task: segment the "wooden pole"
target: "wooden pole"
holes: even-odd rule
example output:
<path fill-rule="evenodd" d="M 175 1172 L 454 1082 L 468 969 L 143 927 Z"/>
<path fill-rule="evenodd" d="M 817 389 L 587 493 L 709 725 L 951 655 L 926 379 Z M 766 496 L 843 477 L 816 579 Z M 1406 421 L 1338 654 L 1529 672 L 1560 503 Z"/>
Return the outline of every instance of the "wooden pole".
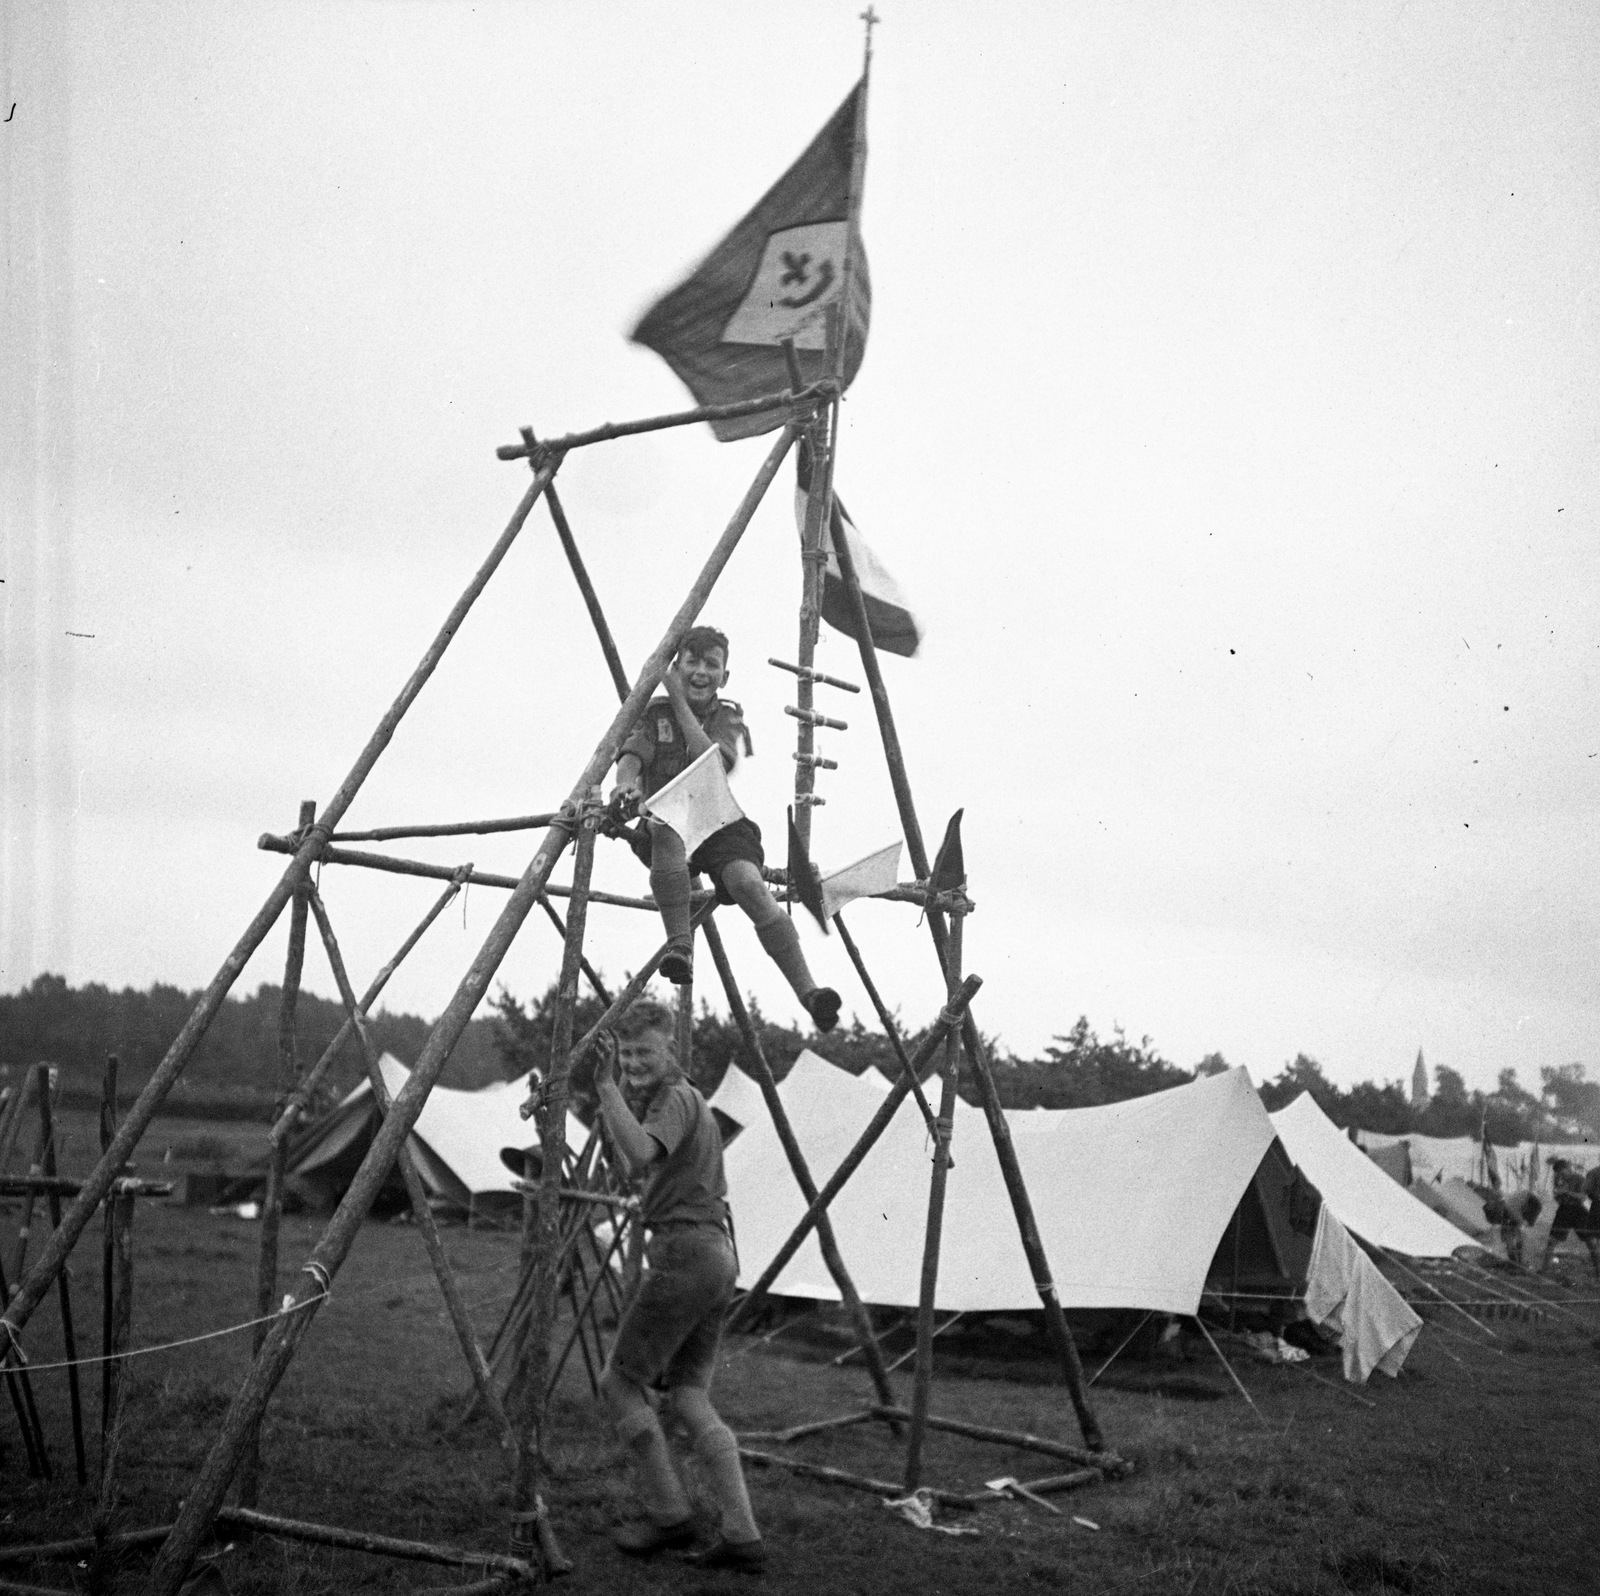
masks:
<path fill-rule="evenodd" d="M 8 1337 L 0 1349 L 0 1367 L 4 1372 L 8 1393 L 12 1402 L 24 1444 L 30 1477 L 48 1477 L 47 1459 L 42 1450 L 42 1434 L 37 1439 L 32 1416 L 33 1408 L 25 1361 L 14 1341 Z M 9 1289 L 3 1264 L 0 1264 L 0 1303 L 9 1296 Z"/>
<path fill-rule="evenodd" d="M 56 1276 L 68 1385 L 76 1477 L 80 1485 L 88 1483 L 77 1347 L 72 1312 L 68 1270 L 64 1269 Z M 48 1178 L 56 1177 L 57 1170 L 51 1095 L 48 1090 L 42 1093 L 40 1103 L 43 1145 L 43 1174 Z M 62 1212 L 60 1194 L 52 1190 L 46 1194 L 52 1227 L 59 1225 Z"/>
<path fill-rule="evenodd" d="M 301 1273 L 289 1310 L 277 1319 L 247 1378 L 235 1396 L 203 1464 L 193 1480 L 183 1508 L 151 1571 L 150 1588 L 159 1596 L 176 1596 L 233 1474 L 248 1427 L 257 1420 L 311 1322 L 328 1283 L 342 1263 L 367 1212 L 450 1053 L 482 999 L 516 935 L 546 883 L 569 833 L 555 826 L 546 835 L 457 990 L 431 1032 L 411 1074 L 379 1130 L 350 1187 Z M 685 599 L 577 780 L 569 800 L 572 814 L 615 762 L 618 748 L 646 705 L 685 632 L 693 624 L 794 440 L 794 426 L 786 426 Z"/>
<path fill-rule="evenodd" d="M 591 620 L 619 697 L 626 698 L 630 684 L 592 582 L 583 561 L 560 499 L 553 486 L 546 493 L 547 508 Z M 530 449 L 530 465 L 537 441 L 531 428 L 522 428 L 522 437 Z"/>
<path fill-rule="evenodd" d="M 743 1045 L 747 1071 L 759 1086 L 796 1182 L 809 1205 L 817 1201 L 819 1192 L 778 1091 L 777 1085 L 734 975 L 715 919 L 707 919 L 703 931 Z M 894 1402 L 887 1370 L 866 1309 L 842 1258 L 827 1212 L 819 1211 L 815 1226 L 821 1253 L 847 1310 L 874 1387 L 882 1403 Z"/>
<path fill-rule="evenodd" d="M 437 824 L 404 825 L 356 831 L 340 831 L 329 839 L 333 842 L 376 841 L 468 835 L 483 835 L 546 828 L 560 818 L 558 811 L 509 818 Z M 547 489 L 547 494 L 555 492 L 553 488 Z"/>
<path fill-rule="evenodd" d="M 101 1444 L 104 1449 L 111 1404 L 112 1378 L 109 1356 L 112 1349 L 113 1330 L 114 1252 L 111 1204 L 108 1199 L 103 1210 L 102 1285 L 102 1353 L 107 1356 L 101 1367 Z M 99 1124 L 99 1143 L 103 1159 L 116 1132 L 119 1058 L 111 1053 L 105 1061 Z"/>
<path fill-rule="evenodd" d="M 468 1311 L 457 1286 L 417 1167 L 408 1145 L 402 1141 L 396 1155 L 419 1231 L 472 1377 L 501 1430 L 504 1445 L 514 1442 L 510 1422 L 493 1390 L 492 1381 Z M 393 1103 L 367 1023 L 358 1006 L 326 909 L 316 888 L 308 885 L 307 896 L 343 1003 L 354 1024 L 368 1080 L 380 1113 L 389 1116 Z"/>
<path fill-rule="evenodd" d="M 453 1547 L 290 1519 L 253 1510 L 234 1507 L 220 1509 L 216 1515 L 217 1522 L 262 1533 L 400 1559 L 430 1562 L 449 1566 L 482 1567 L 526 1580 L 533 1579 L 535 1571 L 527 1562 L 497 1553 Z"/>
<path fill-rule="evenodd" d="M 453 880 L 459 875 L 465 884 L 512 890 L 518 885 L 518 878 L 474 869 L 470 866 L 449 866 L 329 846 L 325 851 L 320 862 L 327 865 L 347 865 L 427 879 Z M 657 913 L 657 906 L 652 898 L 623 895 L 591 890 L 590 902 Z M 258 837 L 257 849 L 278 853 L 295 852 L 293 839 L 269 834 Z M 568 897 L 571 888 L 551 884 L 544 890 L 552 897 Z"/>
<path fill-rule="evenodd" d="M 269 1140 L 276 1144 L 285 1138 L 308 1107 L 325 1073 L 355 1030 L 354 1020 L 348 1016 L 315 1064 L 291 1094 L 269 1133 Z M 363 1015 L 367 1014 L 397 968 L 431 925 L 461 890 L 468 867 L 461 867 L 448 887 L 389 961 L 378 972 L 362 997 L 359 1006 Z"/>
<path fill-rule="evenodd" d="M 133 1193 L 117 1190 L 108 1198 L 113 1248 L 113 1316 L 107 1366 L 110 1373 L 110 1398 L 103 1428 L 97 1514 L 100 1523 L 108 1523 L 115 1504 L 114 1475 L 126 1404 L 127 1371 L 125 1355 L 131 1335 L 132 1293 L 132 1225 L 136 1199 Z"/>
<path fill-rule="evenodd" d="M 503 445 L 495 453 L 502 462 L 531 457 L 537 464 L 575 449 L 623 437 L 721 419 L 730 419 L 772 410 L 791 426 L 798 425 L 816 404 L 829 398 L 836 389 L 832 381 L 825 378 L 800 391 L 789 391 L 725 404 L 705 406 L 624 423 L 606 423 L 586 431 L 564 435 L 535 444 Z"/>
<path fill-rule="evenodd" d="M 155 1113 L 188 1062 L 238 976 L 320 856 L 328 836 L 343 817 L 404 716 L 432 674 L 452 638 L 505 555 L 560 463 L 555 457 L 544 466 L 527 489 L 505 530 L 450 612 L 440 630 L 315 825 L 301 841 L 291 863 L 206 990 L 136 1100 L 105 1153 L 34 1266 L 18 1286 L 16 1297 L 5 1312 L 5 1322 L 19 1330 L 27 1322 Z"/>
<path fill-rule="evenodd" d="M 565 1163 L 570 1051 L 587 914 L 587 890 L 592 873 L 601 789 L 594 787 L 580 817 L 574 856 L 573 891 L 558 983 L 549 1068 L 544 1081 L 538 1117 L 542 1160 L 532 1252 L 533 1310 L 527 1334 L 523 1338 L 516 1385 L 518 1397 L 514 1422 L 518 1444 L 510 1528 L 510 1555 L 531 1562 L 539 1552 L 541 1520 L 548 1522 L 541 1491 L 550 1354 L 558 1299 L 557 1257 L 560 1251 L 561 1185 Z"/>
<path fill-rule="evenodd" d="M 1086 1444 L 1097 1450 L 1104 1444 L 1098 1421 L 1089 1405 L 1080 1360 L 1064 1318 L 1029 1197 L 975 1019 L 969 1011 L 963 1017 L 963 1037 L 1029 1266 L 1045 1313 L 1047 1328 L 1062 1363 L 1063 1373 Z M 930 866 L 911 792 L 906 767 L 863 596 L 846 538 L 835 539 L 834 549 L 855 619 L 859 653 L 878 721 L 882 743 L 913 869 L 922 881 L 930 875 Z M 950 929 L 945 915 L 930 905 L 925 916 L 942 967 L 947 965 Z"/>
<path fill-rule="evenodd" d="M 296 1012 L 304 959 L 308 903 L 304 885 L 292 900 L 284 977 L 281 990 L 278 1033 L 279 1077 L 274 1119 L 284 1113 L 299 1084 L 300 1071 L 296 1033 Z M 253 1330 L 253 1351 L 259 1353 L 267 1331 L 266 1321 L 277 1304 L 279 1265 L 279 1240 L 287 1150 L 284 1142 L 269 1139 L 267 1180 L 261 1217 L 255 1312 L 259 1322 Z M 244 1507 L 256 1507 L 259 1495 L 260 1439 L 258 1426 L 250 1435 L 241 1464 L 238 1499 Z M 306 798 L 299 807 L 298 831 L 304 834 L 315 822 L 316 802 Z"/>
<path fill-rule="evenodd" d="M 51 1128 L 50 1099 L 55 1085 L 52 1066 L 40 1062 L 34 1069 L 35 1092 L 39 1108 L 39 1129 L 36 1137 L 34 1155 L 29 1168 L 29 1180 L 44 1176 L 44 1162 Z M 30 1239 L 36 1192 L 31 1188 L 25 1194 L 16 1252 L 12 1273 L 19 1278 L 23 1276 Z"/>
<path fill-rule="evenodd" d="M 906 1492 L 915 1491 L 921 1482 L 921 1456 L 931 1390 L 933 1353 L 932 1344 L 944 1204 L 948 1175 L 955 1103 L 960 1069 L 960 1039 L 955 1027 L 946 1033 L 940 1098 L 931 1175 L 920 1285 L 914 1375 L 904 1478 Z M 946 964 L 946 979 L 952 996 L 960 986 L 963 919 L 954 922 Z"/>
<path fill-rule="evenodd" d="M 1122 1472 L 1128 1469 L 1126 1462 L 1114 1454 L 1087 1450 L 1025 1432 L 1014 1431 L 929 1414 L 924 1419 L 926 1427 L 967 1437 L 1038 1452 L 1109 1472 Z M 873 1415 L 884 1419 L 906 1421 L 913 1417 L 908 1411 L 900 1408 L 874 1408 Z"/>
<path fill-rule="evenodd" d="M 981 978 L 969 974 L 957 994 L 941 1012 L 912 1057 L 909 1075 L 894 1083 L 855 1144 L 809 1206 L 797 1225 L 741 1302 L 736 1305 L 729 1318 L 730 1327 L 750 1320 L 782 1271 L 826 1209 L 876 1143 L 909 1092 L 908 1078 L 921 1070 L 944 1043 L 949 1031 L 960 1024 L 960 1016 L 982 984 Z"/>

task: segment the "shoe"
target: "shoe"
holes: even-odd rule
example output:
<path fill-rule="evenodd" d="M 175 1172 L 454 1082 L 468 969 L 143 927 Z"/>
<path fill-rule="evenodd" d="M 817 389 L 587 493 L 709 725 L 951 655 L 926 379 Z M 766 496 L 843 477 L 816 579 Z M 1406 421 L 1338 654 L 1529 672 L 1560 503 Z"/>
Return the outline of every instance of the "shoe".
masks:
<path fill-rule="evenodd" d="M 679 1550 L 690 1547 L 695 1539 L 694 1519 L 690 1518 L 675 1524 L 663 1526 L 646 1519 L 625 1524 L 612 1532 L 611 1541 L 621 1551 L 632 1556 L 645 1557 L 663 1549 Z"/>
<path fill-rule="evenodd" d="M 692 981 L 693 967 L 693 939 L 686 937 L 674 937 L 669 940 L 667 949 L 660 962 L 658 969 L 661 976 L 672 984 L 685 985 Z"/>
<path fill-rule="evenodd" d="M 839 994 L 831 988 L 817 986 L 801 1000 L 820 1032 L 826 1033 L 834 1029 L 838 1021 L 841 1005 Z"/>
<path fill-rule="evenodd" d="M 711 1545 L 701 1550 L 687 1553 L 681 1560 L 690 1566 L 700 1569 L 725 1569 L 752 1574 L 761 1574 L 765 1569 L 766 1555 L 764 1542 L 760 1539 L 748 1542 L 728 1542 L 719 1535 Z"/>

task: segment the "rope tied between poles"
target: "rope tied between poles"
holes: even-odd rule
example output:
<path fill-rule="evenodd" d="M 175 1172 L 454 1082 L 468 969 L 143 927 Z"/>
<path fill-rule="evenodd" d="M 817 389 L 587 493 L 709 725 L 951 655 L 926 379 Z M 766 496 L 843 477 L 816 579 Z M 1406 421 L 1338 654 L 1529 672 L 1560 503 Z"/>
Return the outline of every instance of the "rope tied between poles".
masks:
<path fill-rule="evenodd" d="M 310 1274 L 320 1289 L 320 1299 L 308 1299 L 308 1303 L 300 1306 L 308 1305 L 310 1301 L 331 1299 L 331 1275 L 325 1267 L 314 1259 L 304 1264 L 300 1272 Z"/>

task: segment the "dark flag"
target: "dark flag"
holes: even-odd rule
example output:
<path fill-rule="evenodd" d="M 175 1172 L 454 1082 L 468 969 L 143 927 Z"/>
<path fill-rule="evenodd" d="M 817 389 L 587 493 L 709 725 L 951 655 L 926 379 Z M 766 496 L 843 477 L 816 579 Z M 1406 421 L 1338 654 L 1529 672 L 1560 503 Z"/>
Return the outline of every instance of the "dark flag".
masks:
<path fill-rule="evenodd" d="M 855 614 L 841 574 L 833 539 L 847 539 L 876 649 L 905 657 L 915 656 L 922 639 L 921 629 L 897 583 L 859 533 L 836 493 L 833 498 L 832 536 L 826 540 L 827 554 L 821 612 L 823 619 L 836 630 L 858 641 Z M 802 540 L 805 533 L 811 478 L 811 457 L 807 443 L 803 439 L 797 451 L 796 515 Z"/>
<path fill-rule="evenodd" d="M 647 311 L 630 336 L 665 359 L 702 405 L 726 404 L 789 390 L 791 380 L 782 342 L 792 339 L 802 378 L 808 384 L 834 372 L 826 341 L 829 314 L 843 298 L 846 243 L 855 225 L 842 381 L 848 388 L 862 360 L 870 311 L 870 283 L 858 226 L 851 220 L 851 176 L 863 82 L 854 89 L 805 152 L 691 274 Z M 780 413 L 765 412 L 711 423 L 715 436 L 725 441 L 761 434 L 780 425 Z"/>

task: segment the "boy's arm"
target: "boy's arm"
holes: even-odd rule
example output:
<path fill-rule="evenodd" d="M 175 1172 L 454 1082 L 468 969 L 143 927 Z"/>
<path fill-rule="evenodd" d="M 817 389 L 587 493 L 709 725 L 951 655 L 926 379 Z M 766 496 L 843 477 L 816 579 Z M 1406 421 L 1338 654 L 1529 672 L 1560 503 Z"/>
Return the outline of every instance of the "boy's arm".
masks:
<path fill-rule="evenodd" d="M 604 1050 L 595 1075 L 600 1111 L 613 1146 L 621 1156 L 630 1174 L 637 1174 L 664 1156 L 662 1146 L 643 1129 L 624 1100 L 617 1081 L 614 1047 L 602 1045 Z"/>
<path fill-rule="evenodd" d="M 612 794 L 613 798 L 618 792 L 627 791 L 636 795 L 642 792 L 643 765 L 638 755 L 631 752 L 624 752 L 616 763 L 616 777 Z"/>
<path fill-rule="evenodd" d="M 720 747 L 726 772 L 732 773 L 738 758 L 737 739 L 732 735 L 714 738 L 708 734 L 689 704 L 673 666 L 669 668 L 662 680 L 662 685 L 668 696 L 684 735 L 687 749 L 691 762 L 701 756 L 714 745 Z"/>

